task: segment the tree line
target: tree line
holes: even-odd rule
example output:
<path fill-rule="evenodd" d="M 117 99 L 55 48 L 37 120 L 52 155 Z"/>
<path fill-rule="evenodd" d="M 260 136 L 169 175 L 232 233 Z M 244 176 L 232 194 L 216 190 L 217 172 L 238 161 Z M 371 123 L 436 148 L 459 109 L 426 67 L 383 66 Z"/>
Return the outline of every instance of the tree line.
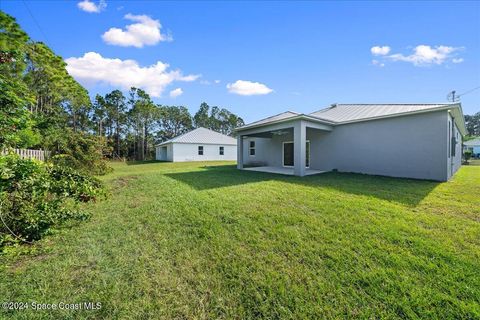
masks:
<path fill-rule="evenodd" d="M 139 160 L 145 160 L 153 156 L 155 144 L 175 137 L 198 127 L 204 127 L 228 135 L 233 135 L 235 127 L 245 124 L 242 119 L 226 109 L 215 106 L 211 107 L 205 102 L 201 104 L 199 110 L 192 116 L 186 106 L 172 106 L 155 104 L 144 90 L 132 87 L 126 96 L 119 90 L 115 90 L 103 96 L 97 94 L 92 105 L 92 127 L 95 134 L 100 137 L 105 138 L 110 150 L 109 156 L 113 158 L 131 158 Z"/>
<path fill-rule="evenodd" d="M 171 106 L 155 104 L 144 90 L 132 87 L 126 96 L 121 90 L 115 90 L 103 96 L 98 95 L 91 101 L 88 91 L 69 75 L 64 61 L 42 42 L 33 41 L 21 28 L 13 17 L 0 10 L 0 148 L 16 147 L 21 148 L 37 148 L 48 149 L 54 154 L 65 154 L 77 163 L 89 163 L 104 157 L 144 160 L 153 157 L 155 143 L 169 139 L 193 128 L 202 126 L 228 135 L 232 134 L 235 127 L 243 124 L 243 120 L 226 109 L 202 103 L 197 113 L 192 116 L 185 106 Z"/>

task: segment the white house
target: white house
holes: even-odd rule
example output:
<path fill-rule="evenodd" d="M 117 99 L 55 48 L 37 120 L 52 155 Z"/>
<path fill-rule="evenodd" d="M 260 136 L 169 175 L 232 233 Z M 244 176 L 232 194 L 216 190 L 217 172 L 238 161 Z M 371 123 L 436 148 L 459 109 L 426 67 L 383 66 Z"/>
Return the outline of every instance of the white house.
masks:
<path fill-rule="evenodd" d="M 466 132 L 463 114 L 460 103 L 446 104 L 336 104 L 324 109 L 308 114 L 303 114 L 289 111 L 237 128 L 238 169 L 273 172 L 301 176 L 329 171 L 350 172 L 398 177 L 447 181 L 461 166 L 462 139 Z"/>
<path fill-rule="evenodd" d="M 156 146 L 156 160 L 176 162 L 195 161 L 235 160 L 237 159 L 237 140 L 229 136 L 201 127 L 167 141 L 161 143 Z"/>

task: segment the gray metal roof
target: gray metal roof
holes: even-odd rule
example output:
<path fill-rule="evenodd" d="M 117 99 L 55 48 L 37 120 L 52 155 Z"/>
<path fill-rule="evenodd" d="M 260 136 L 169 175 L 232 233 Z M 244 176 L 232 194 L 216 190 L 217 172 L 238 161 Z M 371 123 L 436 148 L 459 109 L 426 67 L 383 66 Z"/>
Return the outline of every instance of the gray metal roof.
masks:
<path fill-rule="evenodd" d="M 200 127 L 181 135 L 174 138 L 161 143 L 156 145 L 159 146 L 171 143 L 182 143 L 205 144 L 209 144 L 232 145 L 237 145 L 237 139 L 208 129 L 206 128 Z"/>
<path fill-rule="evenodd" d="M 425 111 L 432 111 L 438 109 L 442 109 L 448 106 L 448 104 L 338 104 L 312 113 L 309 115 L 334 122 L 341 123 L 375 118 Z"/>
<path fill-rule="evenodd" d="M 242 130 L 254 127 L 280 122 L 287 121 L 291 118 L 298 118 L 307 117 L 332 125 L 339 125 L 352 122 L 364 121 L 382 118 L 400 116 L 408 114 L 434 111 L 441 110 L 453 110 L 454 114 L 455 120 L 463 135 L 466 133 L 465 125 L 460 103 L 438 103 L 436 104 L 335 104 L 329 107 L 306 115 L 289 111 L 245 125 L 236 130 Z"/>
<path fill-rule="evenodd" d="M 476 138 L 478 139 L 475 139 L 467 141 L 464 142 L 464 145 L 469 146 L 480 146 L 480 138 Z"/>
<path fill-rule="evenodd" d="M 291 111 L 287 111 L 270 117 L 265 118 L 261 120 L 250 123 L 244 127 L 246 127 L 255 126 L 263 124 L 271 123 L 295 117 L 301 114 Z"/>

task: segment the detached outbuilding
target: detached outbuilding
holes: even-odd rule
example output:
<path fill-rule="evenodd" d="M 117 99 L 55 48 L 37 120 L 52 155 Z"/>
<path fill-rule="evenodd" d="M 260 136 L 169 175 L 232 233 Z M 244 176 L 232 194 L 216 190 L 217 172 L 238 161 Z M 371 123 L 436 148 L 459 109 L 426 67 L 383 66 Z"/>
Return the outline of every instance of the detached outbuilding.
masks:
<path fill-rule="evenodd" d="M 229 136 L 201 127 L 167 141 L 161 143 L 156 146 L 156 160 L 176 162 L 199 161 L 237 160 L 237 140 Z"/>

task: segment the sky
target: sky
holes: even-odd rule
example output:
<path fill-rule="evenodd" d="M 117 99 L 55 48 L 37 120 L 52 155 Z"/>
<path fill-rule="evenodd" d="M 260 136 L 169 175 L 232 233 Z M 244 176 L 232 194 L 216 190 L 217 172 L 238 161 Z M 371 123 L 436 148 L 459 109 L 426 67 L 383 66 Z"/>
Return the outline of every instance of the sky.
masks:
<path fill-rule="evenodd" d="M 480 111 L 480 89 L 469 91 L 480 86 L 480 1 L 378 2 L 312 2 L 272 2 L 237 1 L 180 2 L 88 0 L 66 1 L 24 1 L 0 0 L 0 9 L 16 18 L 21 27 L 35 40 L 44 42 L 66 61 L 69 73 L 89 90 L 91 97 L 117 89 L 127 92 L 130 86 L 140 87 L 148 92 L 156 103 L 167 105 L 184 105 L 194 114 L 202 102 L 226 108 L 242 117 L 247 123 L 288 110 L 309 113 L 336 103 L 431 103 L 446 102 L 448 93 L 455 89 L 458 95 L 467 92 L 461 99 L 464 114 L 473 114 Z"/>

